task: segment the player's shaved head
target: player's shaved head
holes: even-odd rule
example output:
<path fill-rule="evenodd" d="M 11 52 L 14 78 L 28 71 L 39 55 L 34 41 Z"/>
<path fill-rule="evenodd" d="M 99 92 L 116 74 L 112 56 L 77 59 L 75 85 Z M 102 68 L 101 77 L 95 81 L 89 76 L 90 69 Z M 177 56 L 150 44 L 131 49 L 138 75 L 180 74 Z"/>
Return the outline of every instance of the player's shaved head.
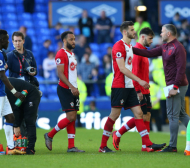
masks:
<path fill-rule="evenodd" d="M 141 30 L 139 35 L 145 35 L 150 36 L 154 36 L 154 32 L 152 31 L 153 30 L 148 27 L 146 27 L 142 29 Z"/>
<path fill-rule="evenodd" d="M 61 39 L 63 42 L 63 39 L 66 39 L 68 34 L 74 34 L 74 33 L 70 31 L 66 31 L 61 34 Z"/>
<path fill-rule="evenodd" d="M 120 28 L 120 32 L 123 33 L 123 30 L 127 30 L 129 26 L 133 26 L 135 24 L 131 21 L 125 21 L 121 24 Z"/>
<path fill-rule="evenodd" d="M 4 39 L 2 38 L 8 34 L 6 30 L 0 29 L 0 39 Z"/>

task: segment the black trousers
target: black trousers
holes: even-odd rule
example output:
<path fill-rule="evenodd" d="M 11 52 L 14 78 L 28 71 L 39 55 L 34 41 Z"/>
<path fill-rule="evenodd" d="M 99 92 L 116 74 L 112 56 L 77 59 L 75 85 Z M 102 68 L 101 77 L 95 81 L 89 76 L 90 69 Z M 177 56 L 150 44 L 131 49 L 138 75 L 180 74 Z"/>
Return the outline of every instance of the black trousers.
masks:
<path fill-rule="evenodd" d="M 28 148 L 33 149 L 34 149 L 36 140 L 36 123 L 38 108 L 40 101 L 40 97 L 36 96 L 38 97 L 32 98 L 34 97 L 29 97 L 25 103 L 25 100 L 21 106 L 20 106 L 19 110 L 13 110 L 14 116 L 15 116 L 15 120 L 14 125 L 21 126 L 21 132 L 22 136 L 27 136 L 28 138 Z M 26 133 L 25 131 L 27 131 L 27 135 Z"/>
<path fill-rule="evenodd" d="M 152 129 L 152 118 L 156 119 L 155 120 L 156 126 L 158 131 L 162 131 L 162 122 L 159 108 L 158 110 L 154 109 L 151 109 L 151 114 L 150 127 L 151 131 Z"/>

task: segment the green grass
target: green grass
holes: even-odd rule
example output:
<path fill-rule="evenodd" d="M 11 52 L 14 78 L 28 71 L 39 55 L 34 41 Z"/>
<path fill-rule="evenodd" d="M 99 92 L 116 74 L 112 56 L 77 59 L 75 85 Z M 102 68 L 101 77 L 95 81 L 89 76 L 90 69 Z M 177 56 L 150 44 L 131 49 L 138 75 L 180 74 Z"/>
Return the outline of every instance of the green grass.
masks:
<path fill-rule="evenodd" d="M 190 164 L 190 156 L 184 156 L 183 153 L 185 146 L 186 141 L 185 136 L 178 136 L 178 153 L 163 153 L 155 152 L 151 153 L 145 152 L 141 152 L 141 139 L 139 133 L 127 133 L 122 137 L 120 145 L 121 151 L 117 151 L 116 153 L 99 153 L 98 150 L 100 143 L 103 130 L 95 130 L 77 129 L 76 131 L 75 144 L 78 148 L 87 151 L 84 153 L 67 153 L 67 135 L 65 130 L 60 131 L 54 138 L 53 145 L 53 149 L 54 150 L 50 151 L 45 147 L 43 134 L 48 131 L 37 129 L 36 154 L 32 156 L 24 155 L 11 155 L 13 156 L 4 155 L 0 156 L 0 168 L 6 167 L 13 168 L 20 168 L 18 167 L 27 168 L 44 168 L 42 167 L 51 168 L 73 167 L 90 168 L 95 167 L 100 168 L 111 167 L 118 168 L 124 167 L 131 168 L 137 168 L 141 167 L 148 168 L 155 168 L 166 167 L 177 168 L 188 167 Z M 153 142 L 158 143 L 169 142 L 169 133 L 154 133 L 150 132 L 150 138 Z M 1 143 L 5 146 L 6 142 L 4 132 L 3 130 L 0 130 Z M 112 141 L 112 137 L 108 142 L 108 146 L 113 150 Z"/>

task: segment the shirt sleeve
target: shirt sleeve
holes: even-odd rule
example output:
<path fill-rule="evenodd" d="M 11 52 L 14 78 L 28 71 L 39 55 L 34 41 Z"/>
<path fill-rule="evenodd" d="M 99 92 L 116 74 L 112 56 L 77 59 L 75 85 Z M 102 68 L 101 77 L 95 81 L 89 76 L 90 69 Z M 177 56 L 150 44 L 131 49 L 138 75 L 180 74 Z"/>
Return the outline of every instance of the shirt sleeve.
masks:
<path fill-rule="evenodd" d="M 112 51 L 112 55 L 113 59 L 117 59 L 124 58 L 125 59 L 126 58 L 126 54 L 125 50 L 124 45 L 117 45 L 113 47 Z"/>
<path fill-rule="evenodd" d="M 141 68 L 141 60 L 142 62 L 141 56 L 134 55 L 133 58 L 132 62 L 133 68 L 132 70 L 133 74 L 137 76 L 138 77 L 140 77 L 140 69 L 138 68 Z M 138 82 L 134 81 L 133 82 L 136 92 L 137 90 L 137 92 L 142 90 L 140 90 L 141 87 Z"/>
<path fill-rule="evenodd" d="M 181 82 L 184 78 L 184 76 L 186 73 L 186 52 L 184 48 L 182 47 L 184 46 L 180 46 L 176 48 L 176 55 L 175 60 L 177 67 L 176 77 L 175 80 L 174 85 L 179 87 L 181 83 Z"/>
<path fill-rule="evenodd" d="M 149 50 L 140 49 L 133 47 L 133 52 L 134 54 L 146 57 L 150 58 L 151 57 L 155 57 L 163 55 L 162 54 L 162 47 L 160 46 L 153 49 Z"/>
<path fill-rule="evenodd" d="M 58 51 L 55 58 L 56 65 L 63 65 L 68 63 L 68 60 L 67 55 L 62 49 Z"/>
<path fill-rule="evenodd" d="M 0 53 L 0 71 L 5 71 L 5 64 L 4 57 L 2 53 Z"/>

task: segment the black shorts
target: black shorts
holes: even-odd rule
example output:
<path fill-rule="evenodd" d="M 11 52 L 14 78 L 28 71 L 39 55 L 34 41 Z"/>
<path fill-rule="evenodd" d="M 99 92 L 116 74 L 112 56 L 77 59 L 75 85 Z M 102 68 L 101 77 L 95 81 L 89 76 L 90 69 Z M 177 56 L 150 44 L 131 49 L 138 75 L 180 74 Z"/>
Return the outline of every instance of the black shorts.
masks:
<path fill-rule="evenodd" d="M 59 84 L 57 88 L 57 92 L 62 108 L 62 110 L 66 112 L 66 113 L 72 111 L 79 111 L 79 104 L 80 106 L 79 96 L 74 96 L 71 91 L 70 89 L 66 89 L 62 87 Z"/>
<path fill-rule="evenodd" d="M 152 105 L 151 102 L 150 97 L 150 93 L 148 94 L 143 94 L 143 100 L 140 102 L 142 111 L 143 111 L 143 114 L 147 114 L 147 112 L 151 112 Z"/>
<path fill-rule="evenodd" d="M 137 94 L 134 88 L 112 88 L 111 97 L 111 106 L 114 107 L 124 107 L 125 111 L 127 109 L 129 109 L 133 107 L 138 106 L 140 105 L 137 97 Z"/>

